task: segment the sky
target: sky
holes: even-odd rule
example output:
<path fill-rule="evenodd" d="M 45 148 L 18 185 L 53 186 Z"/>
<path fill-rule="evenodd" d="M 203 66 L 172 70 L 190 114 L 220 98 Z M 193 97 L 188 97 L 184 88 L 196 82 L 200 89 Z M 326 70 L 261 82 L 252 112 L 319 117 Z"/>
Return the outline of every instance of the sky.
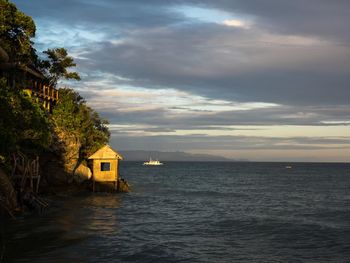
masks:
<path fill-rule="evenodd" d="M 83 80 L 79 82 L 61 82 L 61 86 L 69 86 L 77 90 L 102 117 L 109 119 L 111 134 L 110 144 L 117 150 L 176 151 L 213 154 L 236 159 L 247 159 L 253 161 L 285 161 L 348 162 L 350 158 L 350 1 L 342 0 L 172 0 L 61 0 L 14 0 L 17 7 L 26 14 L 32 16 L 37 26 L 37 33 L 34 40 L 38 51 L 56 47 L 65 47 L 77 63 L 77 69 Z"/>

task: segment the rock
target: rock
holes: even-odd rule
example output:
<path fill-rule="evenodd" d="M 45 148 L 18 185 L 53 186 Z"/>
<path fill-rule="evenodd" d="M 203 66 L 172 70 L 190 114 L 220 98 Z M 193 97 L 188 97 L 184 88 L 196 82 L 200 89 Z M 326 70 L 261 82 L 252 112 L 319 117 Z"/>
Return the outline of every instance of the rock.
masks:
<path fill-rule="evenodd" d="M 42 175 L 41 186 L 52 186 L 56 186 L 67 185 L 70 177 L 72 176 L 64 170 L 64 163 L 61 159 L 61 157 L 56 154 L 51 152 L 47 152 L 46 154 L 42 156 L 40 160 L 41 162 L 41 169 Z"/>
<path fill-rule="evenodd" d="M 126 180 L 122 179 L 118 179 L 118 186 L 117 191 L 119 192 L 123 192 L 125 193 L 130 192 L 130 186 Z"/>
<path fill-rule="evenodd" d="M 74 177 L 73 178 L 76 183 L 80 184 L 90 179 L 92 175 L 92 173 L 89 167 L 85 166 L 84 164 L 80 164 L 77 169 L 76 169 L 74 173 Z"/>
<path fill-rule="evenodd" d="M 5 172 L 0 168 L 0 213 L 2 209 L 2 212 L 6 214 L 11 214 L 18 207 L 17 198 L 17 194 L 9 178 Z"/>
<path fill-rule="evenodd" d="M 56 133 L 58 138 L 58 143 L 60 143 L 62 151 L 62 158 L 64 165 L 65 172 L 66 172 L 73 175 L 74 169 L 76 168 L 78 160 L 79 160 L 79 155 L 81 144 L 77 136 L 74 135 L 64 131 L 56 129 Z"/>
<path fill-rule="evenodd" d="M 49 150 L 45 155 L 41 157 L 41 163 L 44 180 L 46 181 L 49 186 L 56 186 L 67 185 L 71 184 L 74 180 L 74 171 L 77 165 L 79 158 L 79 153 L 81 145 L 77 136 L 68 132 L 61 130 L 56 128 L 53 137 L 53 142 Z"/>

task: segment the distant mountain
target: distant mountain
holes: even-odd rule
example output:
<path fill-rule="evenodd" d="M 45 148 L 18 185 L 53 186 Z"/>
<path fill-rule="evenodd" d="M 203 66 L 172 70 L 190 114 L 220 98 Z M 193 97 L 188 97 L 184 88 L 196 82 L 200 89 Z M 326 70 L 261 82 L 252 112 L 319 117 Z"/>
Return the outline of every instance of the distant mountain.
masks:
<path fill-rule="evenodd" d="M 229 159 L 224 157 L 212 155 L 204 154 L 193 154 L 182 152 L 172 152 L 150 151 L 145 151 L 136 150 L 132 151 L 119 151 L 126 161 L 144 161 L 149 160 L 150 156 L 153 159 L 158 159 L 161 161 L 192 161 L 190 162 L 196 161 L 211 162 L 209 161 L 216 162 L 232 162 L 237 160 Z"/>

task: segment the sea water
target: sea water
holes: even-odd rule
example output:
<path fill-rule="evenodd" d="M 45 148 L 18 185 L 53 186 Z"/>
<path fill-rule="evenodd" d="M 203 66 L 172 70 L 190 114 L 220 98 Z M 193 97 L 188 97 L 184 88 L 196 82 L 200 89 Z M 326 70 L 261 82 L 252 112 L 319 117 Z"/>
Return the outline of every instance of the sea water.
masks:
<path fill-rule="evenodd" d="M 91 193 L 87 192 L 67 192 L 48 197 L 51 204 L 50 208 L 42 215 L 29 215 L 2 224 L 0 231 L 0 262 L 64 262 L 278 262 L 350 262 L 350 164 L 270 163 L 212 163 L 170 162 L 162 166 L 142 166 L 142 162 L 122 162 L 121 167 L 122 176 L 132 185 L 132 192 L 125 194 Z"/>

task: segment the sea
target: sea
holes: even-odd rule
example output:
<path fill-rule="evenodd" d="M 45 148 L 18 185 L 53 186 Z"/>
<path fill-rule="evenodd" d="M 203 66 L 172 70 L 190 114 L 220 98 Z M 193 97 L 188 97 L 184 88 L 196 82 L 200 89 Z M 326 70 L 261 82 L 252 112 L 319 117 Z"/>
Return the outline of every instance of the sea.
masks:
<path fill-rule="evenodd" d="M 14 220 L 3 222 L 0 228 L 0 262 L 162 262 L 219 262 L 350 262 L 350 164 L 322 163 L 189 162 L 167 162 L 162 166 L 143 166 L 141 162 L 121 162 L 121 174 L 132 187 L 132 192 L 121 194 L 67 191 L 45 197 L 51 205 L 43 214 L 26 214 Z"/>

